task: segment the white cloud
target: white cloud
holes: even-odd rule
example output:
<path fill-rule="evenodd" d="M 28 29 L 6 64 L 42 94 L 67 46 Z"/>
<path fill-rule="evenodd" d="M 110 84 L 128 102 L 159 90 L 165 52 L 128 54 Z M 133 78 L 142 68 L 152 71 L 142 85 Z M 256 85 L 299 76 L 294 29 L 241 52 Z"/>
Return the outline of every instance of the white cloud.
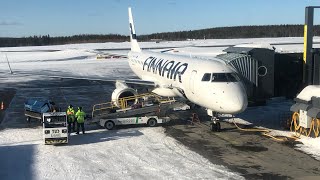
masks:
<path fill-rule="evenodd" d="M 0 26 L 13 26 L 22 25 L 22 23 L 14 21 L 12 21 L 0 20 Z"/>

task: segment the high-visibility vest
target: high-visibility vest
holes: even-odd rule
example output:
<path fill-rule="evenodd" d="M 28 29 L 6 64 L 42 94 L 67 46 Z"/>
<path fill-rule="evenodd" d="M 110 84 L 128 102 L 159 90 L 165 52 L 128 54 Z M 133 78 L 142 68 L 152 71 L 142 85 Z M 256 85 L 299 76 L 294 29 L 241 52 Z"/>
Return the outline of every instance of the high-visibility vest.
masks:
<path fill-rule="evenodd" d="M 78 110 L 75 116 L 76 116 L 78 124 L 79 123 L 84 123 L 85 117 L 86 116 L 85 112 L 81 110 L 82 111 Z"/>
<path fill-rule="evenodd" d="M 70 116 L 74 116 L 75 114 L 75 112 L 73 108 L 68 108 L 67 111 L 67 115 Z"/>

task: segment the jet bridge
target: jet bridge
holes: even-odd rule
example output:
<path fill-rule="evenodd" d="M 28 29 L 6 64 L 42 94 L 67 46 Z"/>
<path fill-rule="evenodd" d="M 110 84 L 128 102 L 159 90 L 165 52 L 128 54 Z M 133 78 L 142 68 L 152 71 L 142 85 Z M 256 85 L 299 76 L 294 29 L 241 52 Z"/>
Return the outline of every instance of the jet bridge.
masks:
<path fill-rule="evenodd" d="M 263 103 L 266 99 L 274 96 L 274 65 L 275 53 L 273 49 L 262 48 L 248 47 L 230 47 L 224 50 L 227 54 L 221 54 L 216 57 L 223 60 L 237 71 L 241 77 L 246 87 L 248 97 L 251 102 L 258 103 Z"/>
<path fill-rule="evenodd" d="M 217 56 L 217 58 L 224 60 L 227 64 L 231 65 L 234 69 L 238 71 L 241 76 L 245 78 L 244 79 L 252 83 L 257 86 L 258 86 L 258 61 L 250 56 L 251 55 L 244 54 L 232 53 L 228 53 L 226 54 L 222 54 Z"/>

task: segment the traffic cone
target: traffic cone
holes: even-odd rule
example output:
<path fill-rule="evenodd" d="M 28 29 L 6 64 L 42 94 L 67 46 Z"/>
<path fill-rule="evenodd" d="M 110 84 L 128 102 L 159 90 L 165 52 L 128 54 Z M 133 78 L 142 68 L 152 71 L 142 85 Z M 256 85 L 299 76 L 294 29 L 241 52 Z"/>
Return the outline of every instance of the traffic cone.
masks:
<path fill-rule="evenodd" d="M 2 100 L 1 106 L 1 110 L 4 110 L 4 104 Z"/>

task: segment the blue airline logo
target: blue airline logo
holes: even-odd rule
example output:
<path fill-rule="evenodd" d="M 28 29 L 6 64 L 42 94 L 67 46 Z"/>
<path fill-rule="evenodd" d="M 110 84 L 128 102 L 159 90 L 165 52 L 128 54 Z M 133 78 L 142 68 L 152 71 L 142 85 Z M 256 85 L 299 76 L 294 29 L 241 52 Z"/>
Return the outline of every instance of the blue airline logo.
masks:
<path fill-rule="evenodd" d="M 132 23 L 130 23 L 130 31 L 132 38 L 132 39 L 136 39 L 136 34 L 133 33 Z"/>

